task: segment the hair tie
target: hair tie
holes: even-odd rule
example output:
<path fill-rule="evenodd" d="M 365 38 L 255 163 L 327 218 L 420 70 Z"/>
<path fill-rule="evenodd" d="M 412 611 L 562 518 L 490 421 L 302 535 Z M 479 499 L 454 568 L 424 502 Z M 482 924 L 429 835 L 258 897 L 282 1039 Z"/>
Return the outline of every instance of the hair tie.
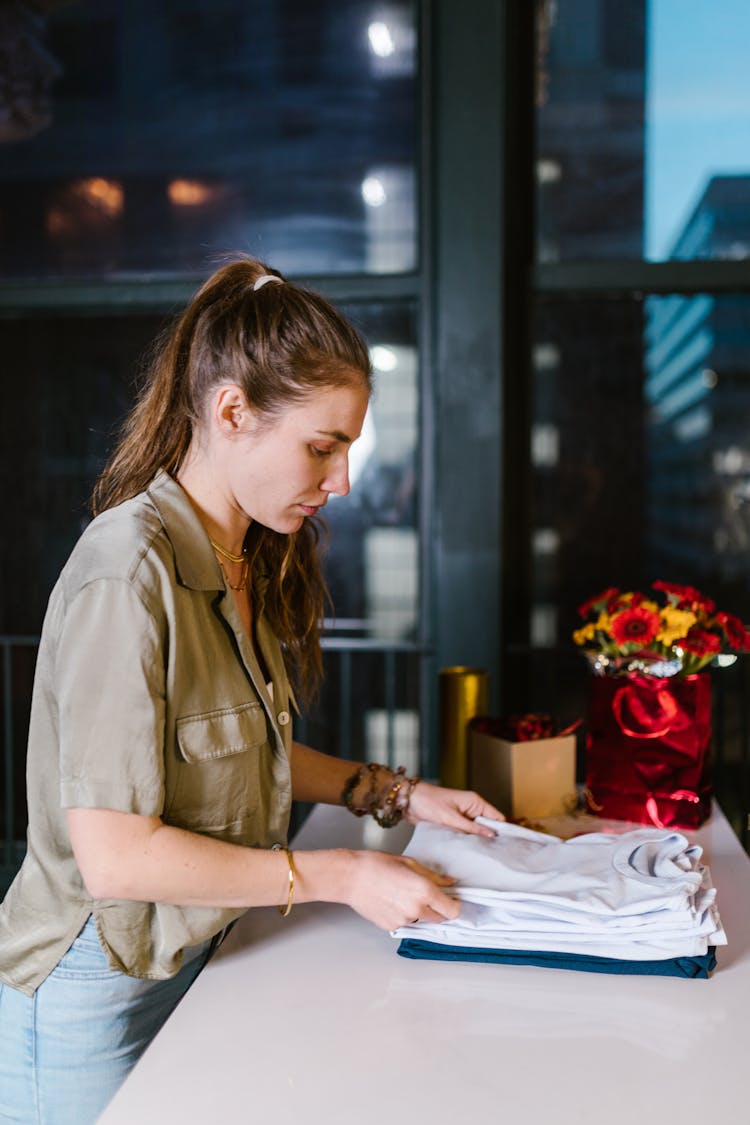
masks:
<path fill-rule="evenodd" d="M 275 275 L 267 274 L 262 274 L 255 282 L 253 286 L 253 290 L 256 291 L 263 287 L 267 282 L 274 282 L 283 283 L 283 279 Z"/>

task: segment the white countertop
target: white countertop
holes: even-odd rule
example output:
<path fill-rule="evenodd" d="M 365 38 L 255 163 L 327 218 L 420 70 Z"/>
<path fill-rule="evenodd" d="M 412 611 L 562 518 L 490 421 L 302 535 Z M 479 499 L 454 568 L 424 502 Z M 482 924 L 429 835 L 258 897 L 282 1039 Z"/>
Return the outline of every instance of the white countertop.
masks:
<path fill-rule="evenodd" d="M 671 1120 L 683 1125 L 740 1125 L 750 1118 L 750 1064 L 747 1051 L 750 1004 L 750 861 L 719 810 L 692 838 L 703 844 L 729 945 L 718 950 L 718 967 L 711 980 L 618 976 L 521 966 L 413 961 L 396 956 L 397 941 L 343 907 L 324 904 L 297 905 L 286 919 L 274 908 L 253 909 L 244 916 L 144 1056 L 100 1120 L 105 1125 L 214 1125 L 218 1122 L 324 1122 L 369 1125 L 412 1121 L 443 1125 L 464 1121 L 576 1125 Z M 373 846 L 401 851 L 409 835 L 405 826 L 386 832 L 337 808 L 317 807 L 295 840 L 295 847 Z"/>

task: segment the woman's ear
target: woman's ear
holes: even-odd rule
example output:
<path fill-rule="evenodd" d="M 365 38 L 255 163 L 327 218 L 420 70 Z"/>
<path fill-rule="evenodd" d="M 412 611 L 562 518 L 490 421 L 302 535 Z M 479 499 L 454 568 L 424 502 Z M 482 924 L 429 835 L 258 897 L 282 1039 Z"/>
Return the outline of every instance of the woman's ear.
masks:
<path fill-rule="evenodd" d="M 220 384 L 216 391 L 213 403 L 213 419 L 219 431 L 225 436 L 230 438 L 245 433 L 249 427 L 252 417 L 252 412 L 242 389 L 238 384 Z"/>

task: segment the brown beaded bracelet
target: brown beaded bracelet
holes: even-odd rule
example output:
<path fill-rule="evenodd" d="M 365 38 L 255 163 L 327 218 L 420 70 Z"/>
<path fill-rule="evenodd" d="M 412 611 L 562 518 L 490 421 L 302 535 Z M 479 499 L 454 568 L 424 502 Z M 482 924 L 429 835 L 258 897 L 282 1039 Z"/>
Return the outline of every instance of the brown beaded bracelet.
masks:
<path fill-rule="evenodd" d="M 412 791 L 420 779 L 416 776 L 406 779 L 405 774 L 405 767 L 399 767 L 396 772 L 394 781 L 384 801 L 381 809 L 372 808 L 372 816 L 381 827 L 386 828 L 393 827 L 399 823 L 408 810 Z"/>
<path fill-rule="evenodd" d="M 371 812 L 374 800 L 375 780 L 375 773 L 380 767 L 375 763 L 371 763 L 366 767 L 362 765 L 348 780 L 342 794 L 343 804 L 356 816 L 361 817 Z M 361 782 L 364 774 L 369 771 L 370 775 L 370 789 L 369 793 L 370 801 L 368 805 L 355 807 L 353 803 L 354 794 Z"/>
<path fill-rule="evenodd" d="M 400 822 L 408 809 L 412 792 L 419 780 L 418 776 L 406 779 L 405 768 L 401 767 L 394 771 L 389 767 L 371 763 L 367 767 L 362 766 L 349 778 L 342 793 L 343 804 L 355 815 L 361 817 L 369 813 L 382 828 L 393 827 Z M 370 782 L 365 804 L 354 805 L 354 794 L 362 782 L 363 776 L 369 772 Z M 387 770 L 390 775 L 390 785 L 384 797 L 380 798 L 377 788 L 377 774 L 380 769 Z"/>

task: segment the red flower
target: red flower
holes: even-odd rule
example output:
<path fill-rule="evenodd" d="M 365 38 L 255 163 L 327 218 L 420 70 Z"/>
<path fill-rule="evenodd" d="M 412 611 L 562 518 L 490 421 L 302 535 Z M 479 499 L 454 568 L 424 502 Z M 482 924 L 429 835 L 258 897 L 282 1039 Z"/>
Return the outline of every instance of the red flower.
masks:
<path fill-rule="evenodd" d="M 716 620 L 723 630 L 730 647 L 736 650 L 746 650 L 750 649 L 750 635 L 741 620 L 733 615 L 722 612 L 716 613 Z"/>
<path fill-rule="evenodd" d="M 718 653 L 721 649 L 721 640 L 717 635 L 694 625 L 685 637 L 679 641 L 679 647 L 698 656 L 705 656 L 711 653 Z"/>
<path fill-rule="evenodd" d="M 676 584 L 657 580 L 652 584 L 654 589 L 659 590 L 675 600 L 676 608 L 711 614 L 715 611 L 715 603 L 695 588 L 691 586 Z"/>
<path fill-rule="evenodd" d="M 613 638 L 618 645 L 637 644 L 643 646 L 648 645 L 656 636 L 661 626 L 661 619 L 658 613 L 638 605 L 634 605 L 621 611 L 611 619 L 611 630 Z"/>
<path fill-rule="evenodd" d="M 589 599 L 578 607 L 577 613 L 584 618 L 596 607 L 605 602 L 609 603 L 612 598 L 620 594 L 619 588 L 610 587 L 599 594 Z"/>
<path fill-rule="evenodd" d="M 520 716 L 515 715 L 510 717 L 508 721 L 508 737 L 513 741 L 530 741 L 538 739 L 552 737 L 554 730 L 554 725 L 550 715 L 542 713 L 528 713 Z"/>

